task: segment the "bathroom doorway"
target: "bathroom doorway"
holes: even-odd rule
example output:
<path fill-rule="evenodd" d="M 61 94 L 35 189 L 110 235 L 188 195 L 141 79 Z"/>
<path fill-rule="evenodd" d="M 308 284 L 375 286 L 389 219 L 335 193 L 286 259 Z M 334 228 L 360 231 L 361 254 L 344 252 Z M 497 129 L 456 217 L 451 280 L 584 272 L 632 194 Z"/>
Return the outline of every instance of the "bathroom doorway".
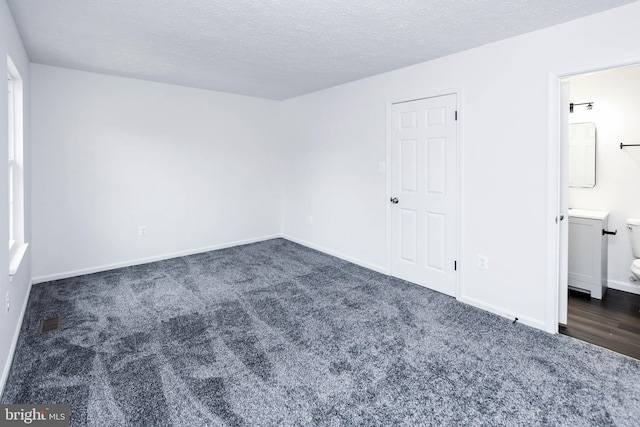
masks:
<path fill-rule="evenodd" d="M 560 265 L 566 267 L 562 273 L 568 276 L 568 289 L 559 294 L 560 316 L 559 332 L 636 358 L 640 358 L 640 282 L 629 270 L 634 258 L 627 223 L 627 218 L 640 218 L 640 198 L 637 193 L 640 182 L 640 123 L 636 120 L 640 115 L 640 66 L 635 65 L 570 76 L 562 80 L 562 85 L 569 90 L 563 97 L 563 104 L 568 96 L 568 113 L 563 114 L 564 133 L 560 170 L 562 178 L 561 198 L 568 208 L 563 225 L 567 239 L 565 252 L 560 250 Z M 567 307 L 565 324 L 563 317 L 563 307 Z"/>

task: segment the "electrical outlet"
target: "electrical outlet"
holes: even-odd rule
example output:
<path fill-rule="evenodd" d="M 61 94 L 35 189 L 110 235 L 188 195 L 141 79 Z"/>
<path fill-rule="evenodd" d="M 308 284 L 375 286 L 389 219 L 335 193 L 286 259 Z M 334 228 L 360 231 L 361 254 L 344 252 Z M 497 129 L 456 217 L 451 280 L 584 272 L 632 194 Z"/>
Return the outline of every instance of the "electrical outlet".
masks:
<path fill-rule="evenodd" d="M 488 256 L 484 255 L 478 255 L 478 268 L 482 269 L 487 270 L 489 269 L 488 262 Z"/>
<path fill-rule="evenodd" d="M 139 235 L 140 236 L 146 236 L 147 234 L 147 227 L 146 225 L 142 225 L 138 227 Z"/>
<path fill-rule="evenodd" d="M 311 216 L 308 216 L 308 222 L 309 224 L 313 224 L 313 216 L 309 215 Z"/>
<path fill-rule="evenodd" d="M 6 313 L 9 313 L 10 309 L 10 295 L 9 291 L 7 291 L 6 296 Z"/>

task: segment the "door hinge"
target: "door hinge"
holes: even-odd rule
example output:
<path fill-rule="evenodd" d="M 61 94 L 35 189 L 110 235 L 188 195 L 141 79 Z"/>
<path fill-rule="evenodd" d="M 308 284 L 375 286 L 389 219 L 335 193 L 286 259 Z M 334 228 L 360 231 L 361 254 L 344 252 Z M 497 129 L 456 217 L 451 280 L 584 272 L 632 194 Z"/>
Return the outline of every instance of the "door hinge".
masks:
<path fill-rule="evenodd" d="M 457 261 L 454 261 L 454 271 L 457 271 Z"/>
<path fill-rule="evenodd" d="M 458 113 L 456 109 L 454 115 L 456 122 L 458 119 Z"/>

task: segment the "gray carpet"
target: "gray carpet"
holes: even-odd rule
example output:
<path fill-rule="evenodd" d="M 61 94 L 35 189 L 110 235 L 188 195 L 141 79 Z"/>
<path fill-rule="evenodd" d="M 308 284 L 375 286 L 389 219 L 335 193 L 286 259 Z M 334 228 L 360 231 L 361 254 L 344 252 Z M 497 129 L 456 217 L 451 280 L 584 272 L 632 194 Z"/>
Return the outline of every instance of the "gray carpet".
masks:
<path fill-rule="evenodd" d="M 37 285 L 33 287 L 3 403 L 69 403 L 72 409 L 72 425 L 113 426 L 217 426 L 311 425 L 558 426 L 640 426 L 640 362 L 564 336 L 547 334 L 474 308 L 427 289 L 382 275 L 281 239 Z M 37 335 L 38 320 L 60 314 L 63 319 L 63 330 Z"/>

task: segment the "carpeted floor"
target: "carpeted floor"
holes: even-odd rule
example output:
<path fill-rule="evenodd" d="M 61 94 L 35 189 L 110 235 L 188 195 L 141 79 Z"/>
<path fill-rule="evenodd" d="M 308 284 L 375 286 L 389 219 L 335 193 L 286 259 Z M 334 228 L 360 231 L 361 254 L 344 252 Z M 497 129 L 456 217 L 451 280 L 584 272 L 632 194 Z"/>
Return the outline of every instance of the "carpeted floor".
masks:
<path fill-rule="evenodd" d="M 73 425 L 110 426 L 322 425 L 547 426 L 640 426 L 640 362 L 561 335 L 550 335 L 474 308 L 427 289 L 382 275 L 281 239 L 37 285 L 33 287 L 11 373 L 1 402 L 6 403 L 70 403 Z M 63 319 L 63 330 L 38 335 L 38 320 L 60 314 Z"/>

